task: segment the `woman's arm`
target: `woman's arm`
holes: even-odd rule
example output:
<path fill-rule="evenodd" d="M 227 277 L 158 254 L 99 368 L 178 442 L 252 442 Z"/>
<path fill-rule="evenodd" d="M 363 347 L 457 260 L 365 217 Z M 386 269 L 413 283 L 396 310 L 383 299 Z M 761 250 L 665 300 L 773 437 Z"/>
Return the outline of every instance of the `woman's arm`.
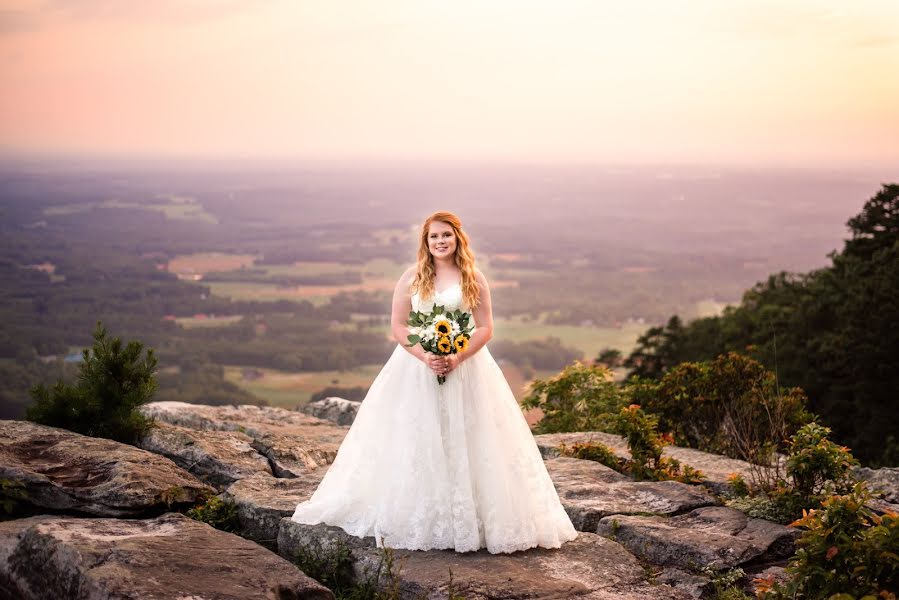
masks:
<path fill-rule="evenodd" d="M 472 314 L 476 327 L 471 336 L 468 347 L 464 352 L 454 355 L 459 357 L 459 362 L 464 362 L 487 343 L 493 337 L 493 320 L 490 290 L 486 278 L 480 270 L 476 269 L 476 278 L 479 288 L 479 297 L 480 301 L 477 307 L 473 309 Z"/>
<path fill-rule="evenodd" d="M 406 351 L 427 364 L 426 352 L 420 344 L 408 347 L 408 341 L 409 329 L 406 323 L 412 310 L 411 299 L 409 288 L 414 278 L 416 270 L 414 266 L 406 270 L 400 278 L 396 285 L 393 296 L 391 318 L 391 328 L 393 337 Z"/>

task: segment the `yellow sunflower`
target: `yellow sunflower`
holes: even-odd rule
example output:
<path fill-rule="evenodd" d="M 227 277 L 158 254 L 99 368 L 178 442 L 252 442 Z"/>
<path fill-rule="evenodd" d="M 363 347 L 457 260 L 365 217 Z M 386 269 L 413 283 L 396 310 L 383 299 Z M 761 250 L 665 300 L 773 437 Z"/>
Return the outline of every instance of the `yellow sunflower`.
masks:
<path fill-rule="evenodd" d="M 445 353 L 450 353 L 452 346 L 450 340 L 448 336 L 441 336 L 438 341 L 437 346 L 439 350 Z"/>
<path fill-rule="evenodd" d="M 454 341 L 454 345 L 458 353 L 459 352 L 463 352 L 467 349 L 468 345 L 468 339 L 463 335 L 461 334 L 456 337 Z"/>
<path fill-rule="evenodd" d="M 446 320 L 441 320 L 436 322 L 434 326 L 435 330 L 438 334 L 438 335 L 445 336 L 449 335 L 451 328 L 451 324 Z"/>

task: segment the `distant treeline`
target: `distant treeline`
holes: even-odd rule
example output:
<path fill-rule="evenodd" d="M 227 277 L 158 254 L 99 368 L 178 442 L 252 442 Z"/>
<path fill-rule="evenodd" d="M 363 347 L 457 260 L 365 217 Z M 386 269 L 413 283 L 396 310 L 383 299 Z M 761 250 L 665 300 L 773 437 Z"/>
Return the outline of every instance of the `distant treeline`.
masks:
<path fill-rule="evenodd" d="M 573 361 L 582 358 L 582 352 L 578 349 L 564 346 L 559 338 L 554 337 L 522 341 L 518 342 L 510 340 L 490 340 L 490 353 L 497 359 L 507 360 L 528 371 L 554 369 L 560 370 Z"/>
<path fill-rule="evenodd" d="M 695 320 L 685 325 L 676 315 L 664 326 L 649 328 L 624 364 L 634 369 L 632 374 L 657 378 L 680 362 L 706 360 L 730 350 L 749 354 L 777 373 L 781 387 L 800 386 L 808 395 L 811 409 L 834 431 L 836 437 L 867 464 L 899 465 L 899 404 L 896 397 L 899 383 L 899 184 L 884 185 L 847 224 L 851 235 L 840 252 L 830 252 L 831 266 L 805 273 L 777 272 L 744 293 L 740 306 L 727 308 L 722 316 Z"/>

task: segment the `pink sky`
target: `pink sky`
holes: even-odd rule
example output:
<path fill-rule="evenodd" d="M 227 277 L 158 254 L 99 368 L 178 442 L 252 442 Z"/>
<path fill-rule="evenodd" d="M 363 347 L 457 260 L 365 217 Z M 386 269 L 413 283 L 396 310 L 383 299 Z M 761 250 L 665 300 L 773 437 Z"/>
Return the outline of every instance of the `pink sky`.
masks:
<path fill-rule="evenodd" d="M 7 154 L 55 152 L 81 154 L 275 158 L 396 158 L 823 165 L 899 165 L 899 2 L 888 0 L 752 0 L 694 0 L 639 2 L 491 0 L 447 2 L 426 1 L 170 0 L 3 0 L 0 18 L 0 149 Z"/>

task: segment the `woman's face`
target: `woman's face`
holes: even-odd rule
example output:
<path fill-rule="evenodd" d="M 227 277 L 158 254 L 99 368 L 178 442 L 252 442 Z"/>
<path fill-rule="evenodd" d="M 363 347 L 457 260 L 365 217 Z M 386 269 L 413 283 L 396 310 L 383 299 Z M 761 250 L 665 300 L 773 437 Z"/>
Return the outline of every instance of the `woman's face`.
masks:
<path fill-rule="evenodd" d="M 430 223 L 428 231 L 428 246 L 432 256 L 437 259 L 452 257 L 456 249 L 457 238 L 451 225 L 441 221 L 434 221 Z"/>

